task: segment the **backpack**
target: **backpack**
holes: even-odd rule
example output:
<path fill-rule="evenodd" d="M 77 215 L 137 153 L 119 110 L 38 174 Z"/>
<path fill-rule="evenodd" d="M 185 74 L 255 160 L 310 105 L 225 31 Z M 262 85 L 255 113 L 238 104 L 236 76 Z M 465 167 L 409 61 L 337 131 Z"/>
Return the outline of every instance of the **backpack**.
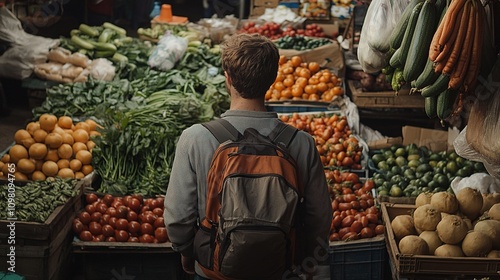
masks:
<path fill-rule="evenodd" d="M 292 126 L 283 123 L 279 125 L 266 137 L 253 128 L 247 128 L 242 136 L 227 120 L 218 119 L 203 124 L 217 139 L 220 144 L 213 156 L 207 178 L 206 216 L 201 222 L 194 239 L 195 257 L 209 279 L 281 279 L 284 272 L 291 267 L 295 252 L 295 231 L 303 196 L 303 188 L 298 178 L 296 163 L 287 150 L 298 130 Z"/>

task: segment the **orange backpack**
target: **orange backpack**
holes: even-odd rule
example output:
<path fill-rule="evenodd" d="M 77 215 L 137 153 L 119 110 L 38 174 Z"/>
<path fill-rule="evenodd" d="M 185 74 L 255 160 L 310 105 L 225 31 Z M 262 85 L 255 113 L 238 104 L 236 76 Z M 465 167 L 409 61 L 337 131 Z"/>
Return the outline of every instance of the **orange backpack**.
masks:
<path fill-rule="evenodd" d="M 227 120 L 219 119 L 203 124 L 218 140 L 220 144 L 213 156 L 207 178 L 206 203 L 206 214 L 194 239 L 195 257 L 209 279 L 281 279 L 284 272 L 291 267 L 295 252 L 295 226 L 298 221 L 298 214 L 303 195 L 303 188 L 299 180 L 295 160 L 289 155 L 287 148 L 297 133 L 297 129 L 284 123 L 279 125 L 267 136 L 262 135 L 255 129 L 247 128 L 242 136 Z"/>

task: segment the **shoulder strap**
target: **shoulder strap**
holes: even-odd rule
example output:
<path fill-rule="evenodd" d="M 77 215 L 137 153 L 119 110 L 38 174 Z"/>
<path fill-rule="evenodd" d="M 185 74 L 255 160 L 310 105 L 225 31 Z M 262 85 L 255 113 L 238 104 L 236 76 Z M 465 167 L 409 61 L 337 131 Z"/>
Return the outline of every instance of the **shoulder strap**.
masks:
<path fill-rule="evenodd" d="M 222 143 L 228 140 L 236 141 L 240 136 L 241 135 L 237 129 L 226 120 L 221 118 L 222 119 L 217 119 L 207 122 L 201 124 L 208 129 L 214 136 L 218 141 L 220 143 Z"/>
<path fill-rule="evenodd" d="M 269 138 L 270 138 L 277 144 L 283 147 L 288 148 L 288 147 L 294 138 L 298 131 L 298 129 L 290 125 L 284 123 L 279 125 L 269 134 Z"/>

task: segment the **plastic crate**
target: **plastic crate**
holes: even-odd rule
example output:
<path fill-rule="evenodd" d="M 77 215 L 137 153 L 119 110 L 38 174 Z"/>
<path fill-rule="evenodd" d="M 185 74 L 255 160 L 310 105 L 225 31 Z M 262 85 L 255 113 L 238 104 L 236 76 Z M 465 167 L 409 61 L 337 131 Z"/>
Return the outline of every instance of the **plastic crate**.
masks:
<path fill-rule="evenodd" d="M 380 235 L 372 238 L 346 242 L 344 241 L 330 242 L 329 258 L 331 279 L 340 280 L 338 279 L 361 280 L 369 279 L 374 280 L 380 279 L 381 280 L 386 279 L 386 266 L 388 258 L 384 236 Z"/>
<path fill-rule="evenodd" d="M 382 217 L 386 226 L 387 249 L 391 262 L 391 267 L 393 279 L 433 279 L 437 280 L 454 279 L 479 279 L 484 278 L 491 279 L 500 279 L 500 259 L 472 257 L 440 257 L 429 255 L 408 255 L 400 253 L 397 244 L 391 225 L 391 222 L 396 216 L 410 214 L 415 209 L 414 205 L 395 204 L 381 203 Z"/>

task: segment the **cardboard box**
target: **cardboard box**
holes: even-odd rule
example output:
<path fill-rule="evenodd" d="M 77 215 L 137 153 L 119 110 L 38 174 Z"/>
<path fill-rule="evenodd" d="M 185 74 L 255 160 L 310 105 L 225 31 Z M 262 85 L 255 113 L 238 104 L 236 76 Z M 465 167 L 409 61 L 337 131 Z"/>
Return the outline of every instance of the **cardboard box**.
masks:
<path fill-rule="evenodd" d="M 259 6 L 273 8 L 277 7 L 280 1 L 278 0 L 253 0 L 252 2 L 252 6 Z"/>

